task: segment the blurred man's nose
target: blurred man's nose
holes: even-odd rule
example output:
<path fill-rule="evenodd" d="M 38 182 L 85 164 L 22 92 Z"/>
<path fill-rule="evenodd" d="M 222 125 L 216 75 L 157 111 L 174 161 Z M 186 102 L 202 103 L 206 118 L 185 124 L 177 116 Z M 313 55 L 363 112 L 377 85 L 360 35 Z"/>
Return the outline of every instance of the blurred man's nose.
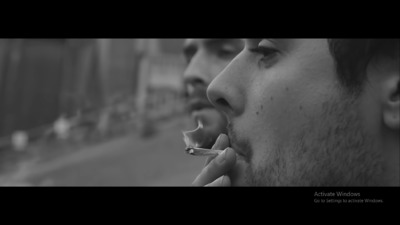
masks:
<path fill-rule="evenodd" d="M 245 99 L 245 80 L 243 80 L 243 68 L 241 70 L 240 61 L 235 59 L 212 81 L 207 90 L 207 94 L 210 101 L 215 107 L 229 117 L 240 115 L 244 111 Z"/>
<path fill-rule="evenodd" d="M 189 63 L 185 71 L 183 76 L 185 87 L 188 89 L 194 88 L 197 86 L 207 86 L 211 81 L 209 72 L 210 66 L 208 62 L 207 64 L 207 59 L 204 54 L 203 55 L 200 51 L 193 56 L 193 57 Z"/>

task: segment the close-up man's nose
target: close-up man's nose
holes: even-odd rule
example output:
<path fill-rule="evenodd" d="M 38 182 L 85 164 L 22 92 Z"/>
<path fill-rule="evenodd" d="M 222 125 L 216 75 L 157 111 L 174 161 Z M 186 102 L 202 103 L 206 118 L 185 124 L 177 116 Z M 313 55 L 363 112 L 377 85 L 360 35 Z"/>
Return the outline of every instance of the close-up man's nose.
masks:
<path fill-rule="evenodd" d="M 240 82 L 235 82 L 233 76 L 237 76 L 239 74 L 235 74 L 235 70 L 232 67 L 232 63 L 226 68 L 212 81 L 207 90 L 207 95 L 211 103 L 219 110 L 228 116 L 235 116 L 239 115 L 243 112 L 244 108 L 244 101 L 245 99 L 243 94 L 240 90 Z"/>

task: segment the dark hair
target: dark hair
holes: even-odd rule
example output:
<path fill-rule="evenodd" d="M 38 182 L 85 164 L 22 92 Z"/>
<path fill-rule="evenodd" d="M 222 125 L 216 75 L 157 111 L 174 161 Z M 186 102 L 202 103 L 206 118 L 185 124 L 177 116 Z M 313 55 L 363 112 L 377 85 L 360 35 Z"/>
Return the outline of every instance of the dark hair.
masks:
<path fill-rule="evenodd" d="M 372 60 L 385 59 L 389 58 L 394 59 L 399 59 L 399 39 L 328 39 L 328 44 L 332 55 L 335 61 L 338 77 L 341 83 L 348 91 L 358 93 L 362 90 L 363 85 L 366 80 L 366 71 L 369 64 Z"/>

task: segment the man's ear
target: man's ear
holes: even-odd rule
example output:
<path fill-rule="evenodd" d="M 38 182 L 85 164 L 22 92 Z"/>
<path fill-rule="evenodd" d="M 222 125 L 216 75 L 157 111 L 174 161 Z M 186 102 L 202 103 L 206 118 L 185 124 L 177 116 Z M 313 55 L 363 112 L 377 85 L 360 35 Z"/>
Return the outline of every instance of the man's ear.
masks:
<path fill-rule="evenodd" d="M 390 128 L 388 129 L 400 130 L 400 78 L 399 71 L 396 73 L 392 73 L 388 76 L 386 76 L 384 82 L 382 83 L 383 93 L 383 105 L 382 109 L 383 117 L 383 121 L 386 127 Z"/>

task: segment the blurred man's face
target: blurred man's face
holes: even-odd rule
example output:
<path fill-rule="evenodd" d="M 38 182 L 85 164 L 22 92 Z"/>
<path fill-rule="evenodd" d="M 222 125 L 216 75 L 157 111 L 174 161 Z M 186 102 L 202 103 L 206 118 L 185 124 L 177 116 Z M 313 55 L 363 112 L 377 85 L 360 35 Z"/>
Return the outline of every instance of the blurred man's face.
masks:
<path fill-rule="evenodd" d="M 243 41 L 239 39 L 186 39 L 184 47 L 184 54 L 187 61 L 188 65 L 184 73 L 184 81 L 188 110 L 195 123 L 195 127 L 200 120 L 204 126 L 204 130 L 209 137 L 207 143 L 203 143 L 203 147 L 210 148 L 219 134 L 221 133 L 225 133 L 226 123 L 226 119 L 221 113 L 217 111 L 209 101 L 207 97 L 206 91 L 210 83 L 229 63 L 244 47 Z"/>
<path fill-rule="evenodd" d="M 208 90 L 208 96 L 214 105 L 228 117 L 228 134 L 232 147 L 238 154 L 237 164 L 230 175 L 233 185 L 309 185 L 316 186 L 377 185 L 382 184 L 383 174 L 386 169 L 382 150 L 379 146 L 378 136 L 380 117 L 375 115 L 378 108 L 368 103 L 374 93 L 367 90 L 363 95 L 356 97 L 346 93 L 338 80 L 333 59 L 329 51 L 327 40 L 318 39 L 314 40 L 253 39 L 245 41 L 245 48 L 211 83 Z"/>

